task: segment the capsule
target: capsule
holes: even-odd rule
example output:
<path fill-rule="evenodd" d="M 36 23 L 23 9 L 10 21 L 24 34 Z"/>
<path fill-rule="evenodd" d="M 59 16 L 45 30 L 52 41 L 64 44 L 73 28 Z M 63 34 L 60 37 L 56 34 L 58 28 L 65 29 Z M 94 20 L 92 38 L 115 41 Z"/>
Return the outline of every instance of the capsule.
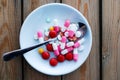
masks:
<path fill-rule="evenodd" d="M 80 47 L 80 45 L 84 43 L 84 38 L 82 38 L 82 39 L 76 42 L 75 41 L 74 47 L 76 48 Z"/>
<path fill-rule="evenodd" d="M 68 47 L 74 46 L 74 42 L 70 41 L 72 42 L 69 42 L 65 45 Z"/>
<path fill-rule="evenodd" d="M 73 53 L 73 60 L 76 61 L 78 60 L 78 49 L 76 48 L 74 48 Z"/>
<path fill-rule="evenodd" d="M 53 48 L 54 52 L 55 55 L 58 56 L 60 54 L 58 48 L 58 47 L 56 43 L 52 43 Z"/>
<path fill-rule="evenodd" d="M 73 47 L 70 47 L 61 51 L 61 55 L 62 53 L 63 55 L 68 53 L 69 52 L 73 50 Z"/>
<path fill-rule="evenodd" d="M 39 31 L 37 32 L 37 36 L 38 38 L 40 43 L 44 42 L 43 36 L 41 31 Z"/>

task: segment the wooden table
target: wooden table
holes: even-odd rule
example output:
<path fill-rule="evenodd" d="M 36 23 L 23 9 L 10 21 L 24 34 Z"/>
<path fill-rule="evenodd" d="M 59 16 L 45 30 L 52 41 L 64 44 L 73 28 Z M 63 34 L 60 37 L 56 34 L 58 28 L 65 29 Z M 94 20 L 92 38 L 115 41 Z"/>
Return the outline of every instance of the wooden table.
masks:
<path fill-rule="evenodd" d="M 0 80 L 120 80 L 120 34 L 120 0 L 0 0 Z M 10 51 L 19 48 L 19 34 L 21 26 L 24 20 L 29 13 L 36 8 L 47 3 L 64 3 L 72 6 L 81 11 L 88 20 L 92 29 L 93 43 L 91 52 L 87 60 L 80 68 L 73 72 L 69 74 L 62 76 L 49 76 L 38 72 L 32 68 L 30 66 L 25 60 L 23 57 L 19 57 L 9 62 L 4 62 L 1 57 L 4 52 Z"/>

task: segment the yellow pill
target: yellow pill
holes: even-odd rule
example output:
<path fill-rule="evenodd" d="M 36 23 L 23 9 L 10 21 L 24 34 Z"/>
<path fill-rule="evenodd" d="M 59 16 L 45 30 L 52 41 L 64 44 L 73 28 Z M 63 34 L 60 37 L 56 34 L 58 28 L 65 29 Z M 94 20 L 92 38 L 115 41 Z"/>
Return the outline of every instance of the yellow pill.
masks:
<path fill-rule="evenodd" d="M 38 51 L 41 55 L 44 51 L 43 48 L 39 48 Z"/>
<path fill-rule="evenodd" d="M 52 25 L 49 29 L 50 31 L 55 29 L 54 28 Z"/>

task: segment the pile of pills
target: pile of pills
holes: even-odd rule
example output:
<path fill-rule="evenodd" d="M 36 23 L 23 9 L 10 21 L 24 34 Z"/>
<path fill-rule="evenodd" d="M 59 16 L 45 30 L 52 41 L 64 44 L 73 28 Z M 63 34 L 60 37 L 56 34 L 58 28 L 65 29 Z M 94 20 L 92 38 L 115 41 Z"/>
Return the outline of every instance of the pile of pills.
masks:
<path fill-rule="evenodd" d="M 84 38 L 81 39 L 81 35 L 82 37 L 84 32 L 79 28 L 82 27 L 77 24 L 69 22 L 71 21 L 67 19 L 68 20 L 65 20 L 63 28 L 62 26 L 61 28 L 58 24 L 58 20 L 56 19 L 53 21 L 54 25 L 49 27 L 49 29 L 43 31 L 45 32 L 43 33 L 40 31 L 37 32 L 37 35 L 34 36 L 34 39 L 36 39 L 41 43 L 45 41 L 46 40 L 57 37 L 57 40 L 56 40 L 45 45 L 46 47 L 46 49 L 40 48 L 39 47 L 38 51 L 43 59 L 48 60 L 49 60 L 50 65 L 52 66 L 56 66 L 58 63 L 59 62 L 64 62 L 66 60 L 70 61 L 73 60 L 76 62 L 77 61 L 79 56 L 78 53 L 79 55 L 78 51 L 81 51 L 85 48 L 84 47 L 82 44 L 84 43 Z M 50 52 L 53 52 L 55 56 L 56 57 L 54 57 L 50 59 Z M 46 23 L 47 21 L 47 23 L 51 22 L 50 19 L 47 19 Z"/>

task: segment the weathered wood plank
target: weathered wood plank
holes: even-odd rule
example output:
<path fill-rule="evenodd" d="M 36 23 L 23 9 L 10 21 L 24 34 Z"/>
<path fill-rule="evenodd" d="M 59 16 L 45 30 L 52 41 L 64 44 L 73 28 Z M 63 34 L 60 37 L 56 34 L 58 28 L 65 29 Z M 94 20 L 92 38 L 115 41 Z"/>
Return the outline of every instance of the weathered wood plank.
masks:
<path fill-rule="evenodd" d="M 61 80 L 61 76 L 59 76 L 55 77 L 46 75 L 39 72 L 38 72 L 29 66 L 28 63 L 27 64 L 25 60 L 24 63 L 24 80 Z M 25 0 L 23 1 L 24 3 L 24 9 L 23 7 L 24 11 L 24 16 L 23 14 L 24 18 L 25 20 L 25 18 L 31 11 L 40 6 L 44 4 L 56 2 L 59 2 L 59 0 Z"/>
<path fill-rule="evenodd" d="M 15 59 L 8 62 L 4 62 L 2 59 L 2 54 L 5 52 L 12 51 L 10 50 L 18 49 L 19 47 L 19 30 L 21 26 L 21 1 L 19 0 L 0 0 L 0 80 L 22 80 L 22 73 L 21 58 L 19 57 Z"/>
<path fill-rule="evenodd" d="M 67 75 L 63 76 L 63 80 L 99 80 L 99 70 L 100 72 L 99 67 L 99 0 L 62 0 L 62 2 L 70 5 L 74 7 L 83 13 L 84 15 L 88 20 L 88 22 L 89 22 L 92 29 L 93 40 L 92 49 L 89 57 L 85 63 L 77 70 L 72 73 L 71 73 Z"/>
<path fill-rule="evenodd" d="M 103 80 L 120 80 L 120 61 L 119 63 L 120 59 L 119 61 L 120 57 L 120 48 L 119 50 L 120 46 L 120 0 L 103 0 L 102 5 L 103 3 L 103 7 L 102 10 L 103 14 L 101 15 L 103 15 L 102 19 L 103 27 L 102 32 L 103 30 L 102 36 L 103 34 L 103 41 L 102 39 L 103 43 L 102 51 L 103 61 Z"/>

